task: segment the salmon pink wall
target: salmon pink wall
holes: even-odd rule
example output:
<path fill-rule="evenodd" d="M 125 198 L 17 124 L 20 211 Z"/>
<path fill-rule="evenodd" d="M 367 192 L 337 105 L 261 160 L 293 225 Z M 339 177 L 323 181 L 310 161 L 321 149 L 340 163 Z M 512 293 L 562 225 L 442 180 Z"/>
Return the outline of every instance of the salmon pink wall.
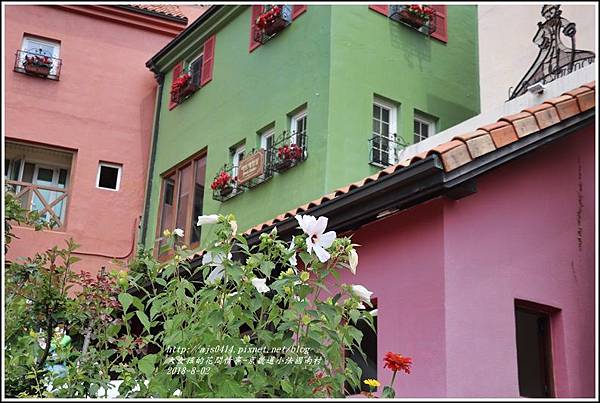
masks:
<path fill-rule="evenodd" d="M 358 250 L 360 259 L 357 274 L 343 273 L 344 282 L 364 285 L 378 297 L 378 379 L 386 386 L 393 375 L 383 367 L 383 357 L 388 350 L 413 357 L 413 373 L 398 375 L 396 381 L 397 397 L 519 397 L 514 312 L 514 299 L 523 299 L 561 309 L 551 320 L 555 384 L 558 397 L 594 397 L 594 283 L 594 204 L 594 129 L 588 127 L 500 167 L 478 178 L 477 193 L 458 200 L 440 198 L 361 228 L 353 236 L 354 243 L 362 245 Z"/>
<path fill-rule="evenodd" d="M 70 176 L 69 197 L 67 204 L 66 227 L 59 231 L 39 233 L 18 227 L 16 233 L 21 239 L 14 242 L 7 257 L 27 256 L 45 247 L 60 243 L 66 238 L 73 237 L 81 246 L 80 251 L 118 257 L 126 256 L 131 249 L 136 221 L 142 214 L 149 146 L 152 134 L 153 112 L 157 85 L 152 74 L 145 66 L 145 62 L 158 50 L 171 40 L 172 36 L 68 11 L 57 6 L 34 6 L 8 5 L 6 9 L 6 135 L 8 139 L 62 147 L 74 150 L 76 160 Z M 24 33 L 32 34 L 60 41 L 60 57 L 63 63 L 59 82 L 13 72 L 14 54 L 20 48 Z M 123 164 L 121 182 L 119 192 L 95 188 L 99 161 Z M 98 264 L 108 264 L 110 258 L 97 258 L 81 255 L 84 260 L 79 266 L 93 272 L 99 269 Z"/>

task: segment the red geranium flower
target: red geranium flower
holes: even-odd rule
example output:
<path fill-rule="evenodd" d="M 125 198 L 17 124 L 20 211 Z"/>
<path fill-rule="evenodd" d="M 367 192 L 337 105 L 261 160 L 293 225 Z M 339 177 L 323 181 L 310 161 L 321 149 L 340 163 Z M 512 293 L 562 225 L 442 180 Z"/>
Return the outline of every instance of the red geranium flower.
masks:
<path fill-rule="evenodd" d="M 398 371 L 403 371 L 410 375 L 410 373 L 412 363 L 412 358 L 403 356 L 399 354 L 388 352 L 384 358 L 385 363 L 383 368 L 388 368 L 395 372 Z"/>

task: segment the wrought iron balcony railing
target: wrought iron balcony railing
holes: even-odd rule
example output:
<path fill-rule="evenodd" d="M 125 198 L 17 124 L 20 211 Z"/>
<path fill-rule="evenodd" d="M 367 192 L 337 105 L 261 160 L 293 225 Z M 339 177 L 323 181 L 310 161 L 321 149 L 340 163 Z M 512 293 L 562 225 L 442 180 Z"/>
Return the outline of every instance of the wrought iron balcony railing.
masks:
<path fill-rule="evenodd" d="M 271 169 L 275 172 L 282 173 L 304 161 L 308 157 L 307 140 L 307 134 L 305 131 L 297 133 L 289 133 L 284 131 L 271 148 L 269 159 Z"/>
<path fill-rule="evenodd" d="M 37 53 L 29 52 L 18 50 L 15 57 L 14 71 L 34 76 L 55 80 L 59 80 L 62 64 L 62 60 Z"/>
<path fill-rule="evenodd" d="M 37 211 L 41 217 L 50 222 L 54 222 L 58 227 L 62 227 L 65 223 L 66 207 L 68 193 L 68 189 L 51 186 L 36 185 L 31 183 L 12 180 L 6 180 L 6 184 L 11 191 L 16 194 L 16 198 L 20 201 L 22 207 L 28 210 Z"/>
<path fill-rule="evenodd" d="M 274 37 L 292 22 L 292 5 L 278 5 L 270 8 L 260 15 L 255 23 L 256 25 L 254 33 L 254 40 L 263 44 L 265 43 Z M 259 23 L 259 19 L 263 19 L 261 23 Z M 278 11 L 274 14 L 274 9 Z"/>
<path fill-rule="evenodd" d="M 389 5 L 388 17 L 393 20 L 408 26 L 426 35 L 431 35 L 436 29 L 436 22 L 437 20 L 435 10 L 428 16 L 410 11 L 410 7 L 415 6 L 415 5 L 396 5 Z M 423 5 L 419 7 L 427 7 L 429 6 Z"/>
<path fill-rule="evenodd" d="M 369 162 L 371 164 L 380 167 L 386 167 L 397 163 L 399 159 L 398 156 L 402 149 L 403 149 L 409 145 L 404 139 L 397 139 L 396 133 L 391 136 L 373 134 L 372 138 L 368 140 L 370 153 Z"/>
<path fill-rule="evenodd" d="M 211 188 L 213 192 L 213 199 L 219 201 L 223 202 L 236 196 L 244 191 L 244 187 L 239 184 L 237 179 L 239 168 L 231 164 L 227 165 L 224 165 L 215 176 L 211 185 Z"/>

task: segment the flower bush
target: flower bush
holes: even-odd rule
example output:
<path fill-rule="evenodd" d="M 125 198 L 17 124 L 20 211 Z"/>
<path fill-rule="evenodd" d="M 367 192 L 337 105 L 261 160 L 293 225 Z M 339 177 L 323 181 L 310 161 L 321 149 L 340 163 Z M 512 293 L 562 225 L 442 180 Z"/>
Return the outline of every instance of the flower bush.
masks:
<path fill-rule="evenodd" d="M 29 65 L 33 65 L 35 66 L 51 68 L 53 64 L 53 62 L 51 58 L 47 56 L 39 55 L 27 56 L 26 54 L 24 64 Z"/>
<path fill-rule="evenodd" d="M 171 93 L 179 93 L 183 88 L 187 86 L 191 79 L 191 75 L 189 73 L 185 73 L 177 78 L 173 81 L 171 89 Z"/>
<path fill-rule="evenodd" d="M 406 9 L 407 12 L 425 20 L 429 20 L 433 15 L 435 13 L 434 9 L 430 7 L 425 5 L 414 4 L 409 6 Z"/>
<path fill-rule="evenodd" d="M 292 144 L 290 145 L 285 145 L 278 148 L 278 158 L 281 160 L 290 160 L 294 161 L 302 158 L 303 152 L 302 148 L 296 144 Z"/>
<path fill-rule="evenodd" d="M 228 187 L 232 187 L 235 183 L 237 180 L 237 178 L 231 176 L 228 172 L 224 171 L 221 171 L 213 181 L 211 185 L 211 189 L 214 190 L 221 190 Z"/>
<path fill-rule="evenodd" d="M 281 6 L 274 6 L 266 12 L 258 16 L 255 22 L 256 27 L 262 31 L 270 25 L 274 24 L 281 14 Z"/>

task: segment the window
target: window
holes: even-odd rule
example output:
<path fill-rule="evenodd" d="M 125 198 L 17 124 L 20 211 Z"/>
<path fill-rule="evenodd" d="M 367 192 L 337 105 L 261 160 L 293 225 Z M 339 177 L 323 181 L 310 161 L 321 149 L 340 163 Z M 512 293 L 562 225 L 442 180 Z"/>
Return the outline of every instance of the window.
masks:
<path fill-rule="evenodd" d="M 414 120 L 414 143 L 417 143 L 426 139 L 432 136 L 436 133 L 436 120 L 432 118 L 426 116 L 422 114 L 415 113 Z"/>
<path fill-rule="evenodd" d="M 270 128 L 265 130 L 260 134 L 260 148 L 265 150 L 265 155 L 266 167 L 270 166 L 270 165 L 273 160 L 273 148 L 275 137 L 275 131 L 274 126 Z"/>
<path fill-rule="evenodd" d="M 380 166 L 387 166 L 396 163 L 396 152 L 397 108 L 395 105 L 388 101 L 383 100 L 379 98 L 375 98 L 373 105 L 372 116 L 371 160 L 371 163 Z"/>
<path fill-rule="evenodd" d="M 5 179 L 10 190 L 14 192 L 22 207 L 28 210 L 39 212 L 42 218 L 48 221 L 55 221 L 59 227 L 65 224 L 69 182 L 69 174 L 72 161 L 72 154 L 64 151 L 42 147 L 36 147 L 20 143 L 7 142 L 5 150 Z"/>
<path fill-rule="evenodd" d="M 246 145 L 242 144 L 231 150 L 232 166 L 232 175 L 234 178 L 237 177 L 238 169 L 240 161 L 244 158 L 245 148 L 245 146 Z"/>
<path fill-rule="evenodd" d="M 96 188 L 118 191 L 120 186 L 121 174 L 122 165 L 118 164 L 113 164 L 100 162 L 97 177 Z"/>
<path fill-rule="evenodd" d="M 199 88 L 201 84 L 201 79 L 203 59 L 203 53 L 202 53 L 189 61 L 187 71 L 191 76 L 192 84 L 193 82 L 194 87 Z"/>
<path fill-rule="evenodd" d="M 373 325 L 375 332 L 365 320 L 359 320 L 355 326 L 363 335 L 360 345 L 366 356 L 366 361 L 357 349 L 346 350 L 346 356 L 354 361 L 361 368 L 362 372 L 360 380 L 360 387 L 351 389 L 349 384 L 345 384 L 346 393 L 350 395 L 358 394 L 362 391 L 370 391 L 370 387 L 362 382 L 367 379 L 377 379 L 377 298 L 371 298 L 372 307 L 366 307 L 366 311 L 369 311 L 373 317 Z"/>
<path fill-rule="evenodd" d="M 555 314 L 558 309 L 533 303 L 527 301 L 515 300 L 515 313 L 519 391 L 521 397 L 554 397 L 552 367 L 551 344 L 551 328 L 550 323 L 551 315 Z"/>
<path fill-rule="evenodd" d="M 193 247 L 198 246 L 201 236 L 201 229 L 196 226 L 197 216 L 202 215 L 203 209 L 204 188 L 206 168 L 206 156 L 193 157 L 180 164 L 163 175 L 160 199 L 159 221 L 157 237 L 161 237 L 165 229 L 171 230 L 178 228 L 184 230 L 184 237 L 182 242 Z M 160 255 L 160 249 L 165 241 L 160 241 L 158 254 Z"/>
<path fill-rule="evenodd" d="M 290 129 L 291 137 L 291 144 L 297 144 L 303 148 L 304 139 L 306 134 L 307 124 L 307 110 L 303 109 L 291 117 L 291 125 Z"/>
<path fill-rule="evenodd" d="M 58 79 L 61 62 L 59 58 L 60 52 L 60 42 L 26 35 L 23 38 L 20 52 L 18 52 L 18 57 L 15 66 L 15 70 L 17 71 L 46 76 L 53 79 Z M 41 69 L 44 65 L 48 65 L 47 66 L 44 74 Z M 30 63 L 31 60 L 35 60 L 35 63 Z"/>

